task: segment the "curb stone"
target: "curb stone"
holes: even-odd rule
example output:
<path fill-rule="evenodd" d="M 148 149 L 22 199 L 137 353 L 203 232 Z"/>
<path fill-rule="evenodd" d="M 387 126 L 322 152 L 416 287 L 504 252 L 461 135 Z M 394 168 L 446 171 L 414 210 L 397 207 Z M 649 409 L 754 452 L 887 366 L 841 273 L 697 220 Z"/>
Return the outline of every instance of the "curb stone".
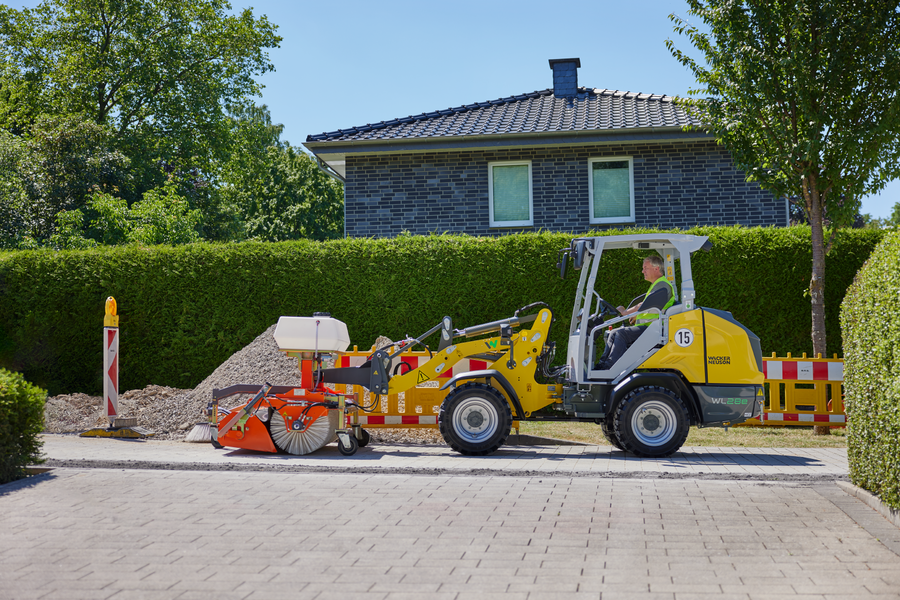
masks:
<path fill-rule="evenodd" d="M 900 528 L 900 511 L 891 508 L 885 504 L 876 496 L 870 492 L 851 483 L 852 482 L 837 480 L 837 485 L 847 493 L 859 499 L 873 509 L 877 511 L 891 523 Z"/>

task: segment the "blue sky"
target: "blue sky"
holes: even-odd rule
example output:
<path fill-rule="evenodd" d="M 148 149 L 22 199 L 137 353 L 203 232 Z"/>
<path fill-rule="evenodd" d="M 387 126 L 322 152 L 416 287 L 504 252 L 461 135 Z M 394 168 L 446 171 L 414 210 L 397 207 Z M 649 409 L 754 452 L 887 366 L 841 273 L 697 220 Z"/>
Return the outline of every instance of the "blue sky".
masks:
<path fill-rule="evenodd" d="M 525 0 L 512 3 L 492 0 L 442 2 L 383 0 L 329 2 L 302 0 L 231 0 L 235 9 L 249 7 L 278 25 L 283 44 L 269 53 L 276 70 L 261 77 L 265 88 L 258 103 L 268 105 L 273 122 L 284 124 L 283 139 L 298 147 L 309 135 L 553 87 L 548 59 L 580 57 L 579 86 L 684 96 L 695 83 L 692 75 L 669 54 L 664 41 L 671 37 L 679 48 L 697 57 L 686 39 L 673 33 L 669 13 L 687 16 L 687 7 L 682 0 L 627 2 L 605 0 L 562 4 Z M 900 182 L 894 181 L 879 195 L 863 199 L 862 212 L 889 218 L 894 202 L 900 202 Z M 6 3 L 15 7 L 38 5 L 35 0 Z"/>

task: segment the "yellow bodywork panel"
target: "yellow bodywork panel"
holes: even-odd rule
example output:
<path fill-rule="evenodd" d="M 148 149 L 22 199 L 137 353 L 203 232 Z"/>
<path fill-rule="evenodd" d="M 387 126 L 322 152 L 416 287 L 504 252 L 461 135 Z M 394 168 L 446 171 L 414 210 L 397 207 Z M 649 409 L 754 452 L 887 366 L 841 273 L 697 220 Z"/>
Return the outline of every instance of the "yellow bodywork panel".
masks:
<path fill-rule="evenodd" d="M 641 365 L 640 369 L 669 370 L 679 371 L 691 384 L 702 385 L 724 384 L 728 385 L 747 384 L 763 384 L 764 376 L 756 364 L 753 349 L 744 329 L 738 325 L 699 308 L 694 310 L 670 316 L 668 327 L 668 342 Z"/>
<path fill-rule="evenodd" d="M 669 318 L 668 331 L 668 342 L 639 367 L 643 369 L 666 370 L 678 370 L 691 384 L 704 384 L 706 380 L 703 332 L 703 312 L 699 309 L 673 315 Z"/>
<path fill-rule="evenodd" d="M 452 345 L 437 353 L 428 361 L 418 368 L 390 378 L 388 394 L 396 394 L 435 379 L 463 359 L 490 353 L 503 353 L 498 359 L 486 368 L 499 371 L 513 387 L 524 412 L 525 416 L 558 400 L 560 393 L 560 386 L 539 384 L 535 381 L 536 363 L 548 340 L 548 334 L 552 319 L 550 310 L 542 309 L 537 315 L 530 329 L 519 329 L 512 335 L 511 344 L 505 345 L 499 336 L 478 339 Z M 494 386 L 503 394 L 503 389 L 499 384 Z"/>
<path fill-rule="evenodd" d="M 756 363 L 754 352 L 744 329 L 739 326 L 709 312 L 704 312 L 706 335 L 707 359 L 707 376 L 709 384 L 763 384 L 765 378 Z"/>

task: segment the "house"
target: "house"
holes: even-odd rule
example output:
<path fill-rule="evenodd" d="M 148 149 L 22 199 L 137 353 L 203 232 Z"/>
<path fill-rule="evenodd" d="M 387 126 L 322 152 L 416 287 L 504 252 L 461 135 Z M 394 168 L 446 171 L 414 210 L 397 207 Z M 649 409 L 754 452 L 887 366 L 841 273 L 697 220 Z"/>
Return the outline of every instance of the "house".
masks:
<path fill-rule="evenodd" d="M 744 179 L 744 173 L 736 169 L 727 151 L 707 133 L 682 130 L 685 125 L 698 123 L 668 96 L 578 87 L 579 58 L 549 60 L 553 81 L 551 89 L 309 136 L 304 146 L 317 157 L 320 167 L 344 181 L 346 235 L 388 237 L 407 231 L 414 234 L 441 232 L 496 235 L 509 232 L 539 230 L 582 232 L 595 228 L 639 226 L 690 227 L 697 225 L 788 225 L 788 203 Z"/>

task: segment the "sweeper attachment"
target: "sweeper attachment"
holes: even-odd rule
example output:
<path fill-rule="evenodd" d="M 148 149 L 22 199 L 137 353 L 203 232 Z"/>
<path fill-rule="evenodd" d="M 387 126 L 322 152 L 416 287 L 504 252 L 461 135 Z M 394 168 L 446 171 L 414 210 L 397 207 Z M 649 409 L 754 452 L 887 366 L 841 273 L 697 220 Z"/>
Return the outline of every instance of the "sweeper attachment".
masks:
<path fill-rule="evenodd" d="M 339 394 L 325 387 L 319 374 L 324 355 L 344 352 L 350 343 L 345 324 L 323 313 L 310 317 L 280 317 L 274 336 L 281 350 L 298 358 L 301 372 L 301 386 L 239 385 L 214 390 L 208 409 L 212 445 L 218 448 L 230 447 L 269 452 L 283 452 L 295 455 L 309 454 L 336 440 L 341 454 L 351 455 L 368 441 L 368 435 L 357 426 L 348 430 L 346 426 L 346 413 L 357 408 L 355 394 Z M 249 401 L 230 409 L 220 407 L 219 402 L 231 396 L 253 394 Z"/>

